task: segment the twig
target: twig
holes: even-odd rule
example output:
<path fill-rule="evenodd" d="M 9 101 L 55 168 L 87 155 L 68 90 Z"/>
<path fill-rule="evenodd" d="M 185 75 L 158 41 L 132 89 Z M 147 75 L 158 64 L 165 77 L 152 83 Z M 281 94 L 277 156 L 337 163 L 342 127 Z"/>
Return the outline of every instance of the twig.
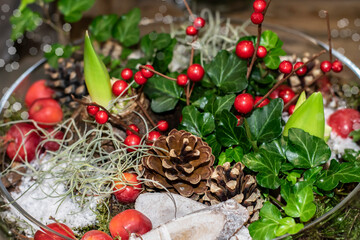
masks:
<path fill-rule="evenodd" d="M 155 129 L 156 125 L 157 126 L 150 116 L 147 112 L 146 110 L 138 100 L 136 102 L 137 104 L 140 108 L 146 117 Z"/>
<path fill-rule="evenodd" d="M 190 91 L 190 81 L 184 88 L 186 96 L 186 102 L 188 107 L 190 104 L 190 99 L 195 83 L 192 85 L 192 89 Z M 191 53 L 189 65 L 190 67 L 193 63 L 194 55 L 195 50 L 193 46 L 193 44 L 196 40 L 197 41 L 198 36 L 194 36 L 192 41 L 191 48 Z"/>
<path fill-rule="evenodd" d="M 54 217 L 50 216 L 49 219 L 54 221 L 54 223 L 55 221 L 57 225 L 69 235 L 71 236 L 71 235 L 75 238 L 72 239 L 78 240 L 73 234 L 73 233 L 68 231 L 68 229 L 67 229 L 60 224 Z M 69 237 L 71 238 L 73 237 Z"/>
<path fill-rule="evenodd" d="M 167 76 L 161 73 L 146 66 L 142 65 L 138 67 L 141 68 L 142 68 L 150 71 L 160 76 L 175 82 L 177 81 L 177 79 L 170 77 Z"/>
<path fill-rule="evenodd" d="M 331 37 L 330 23 L 329 16 L 328 12 L 325 10 L 324 12 L 326 17 L 327 27 L 328 42 L 329 46 L 329 57 L 331 63 L 332 61 L 332 52 Z"/>
<path fill-rule="evenodd" d="M 285 110 L 292 104 L 297 100 L 300 95 L 300 93 L 297 93 L 289 102 L 285 104 L 284 109 Z"/>
<path fill-rule="evenodd" d="M 282 208 L 284 207 L 284 204 L 283 204 L 274 197 L 273 196 L 269 194 L 269 198 L 273 201 L 275 202 L 275 204 Z"/>
<path fill-rule="evenodd" d="M 184 4 L 187 9 L 188 12 L 192 19 L 193 21 L 195 18 L 186 0 L 183 0 Z"/>

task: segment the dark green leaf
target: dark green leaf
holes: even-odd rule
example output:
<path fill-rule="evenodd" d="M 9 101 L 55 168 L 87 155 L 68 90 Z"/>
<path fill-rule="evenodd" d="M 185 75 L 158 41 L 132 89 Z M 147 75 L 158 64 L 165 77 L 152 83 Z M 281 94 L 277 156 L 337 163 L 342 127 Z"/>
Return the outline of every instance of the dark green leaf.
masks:
<path fill-rule="evenodd" d="M 351 162 L 360 163 L 360 151 L 356 151 L 352 149 L 346 149 L 345 148 L 344 153 L 342 156 L 343 160 L 348 161 L 346 162 Z"/>
<path fill-rule="evenodd" d="M 158 50 L 162 50 L 168 47 L 173 41 L 171 38 L 170 34 L 165 33 L 161 33 L 159 34 L 155 32 L 151 32 L 143 37 L 141 40 L 140 44 L 141 50 L 146 54 L 144 55 L 148 58 L 152 58 L 156 49 Z"/>
<path fill-rule="evenodd" d="M 58 59 L 61 58 L 68 58 L 72 55 L 73 51 L 77 49 L 77 47 L 73 47 L 69 45 L 63 46 L 65 45 L 57 44 L 58 43 L 51 45 L 51 51 L 46 53 L 44 53 L 44 55 L 48 62 L 52 67 L 57 68 L 58 64 Z"/>
<path fill-rule="evenodd" d="M 143 36 L 140 42 L 140 47 L 141 49 L 144 53 L 146 57 L 147 58 L 151 58 L 153 56 L 154 52 L 154 47 L 153 43 L 150 39 L 150 34 L 146 34 L 148 35 Z"/>
<path fill-rule="evenodd" d="M 169 97 L 170 96 L 161 96 L 153 99 L 152 98 L 151 104 L 151 108 L 153 112 L 159 113 L 168 111 L 173 110 L 176 106 L 178 102 L 178 99 Z"/>
<path fill-rule="evenodd" d="M 214 59 L 209 65 L 206 69 L 206 71 L 209 76 L 211 81 L 225 93 L 232 93 L 239 92 L 243 90 L 247 87 L 246 71 L 247 67 L 247 61 L 238 58 L 235 54 L 222 50 L 217 55 Z"/>
<path fill-rule="evenodd" d="M 166 48 L 174 41 L 171 38 L 170 34 L 166 33 L 159 33 L 156 35 L 156 39 L 151 40 L 153 41 L 154 48 L 158 49 L 156 50 L 161 50 Z"/>
<path fill-rule="evenodd" d="M 312 168 L 308 170 L 304 173 L 304 180 L 308 182 L 313 184 L 316 181 L 320 174 L 320 172 L 322 169 L 322 167 L 320 166 L 318 167 Z"/>
<path fill-rule="evenodd" d="M 201 113 L 193 106 L 185 106 L 182 112 L 183 118 L 183 119 L 181 123 L 181 128 L 186 130 L 200 137 L 204 137 L 209 134 L 213 132 L 215 129 L 215 123 L 213 115 L 209 113 Z"/>
<path fill-rule="evenodd" d="M 95 2 L 95 0 L 59 0 L 58 5 L 58 7 L 62 14 L 64 15 L 65 21 L 70 22 L 75 22 L 80 20 L 84 11 L 86 11 L 92 7 Z"/>
<path fill-rule="evenodd" d="M 12 26 L 11 38 L 13 41 L 20 37 L 24 34 L 25 31 L 32 31 L 36 29 L 41 22 L 41 17 L 38 13 L 31 11 L 28 7 L 24 7 L 22 11 L 20 12 L 21 14 L 15 16 L 15 15 L 11 16 L 10 18 L 10 22 Z"/>
<path fill-rule="evenodd" d="M 212 149 L 212 154 L 217 158 L 219 155 L 221 151 L 221 147 L 222 147 L 220 143 L 218 142 L 216 138 L 216 134 L 215 133 L 210 135 L 209 135 L 205 140 L 209 145 Z"/>
<path fill-rule="evenodd" d="M 234 148 L 230 148 L 226 150 L 226 153 L 225 151 L 227 157 L 229 158 L 231 157 L 236 162 L 241 162 L 243 158 L 244 155 L 243 150 L 240 146 L 238 146 Z"/>
<path fill-rule="evenodd" d="M 286 152 L 287 159 L 296 167 L 301 168 L 312 168 L 320 165 L 326 162 L 330 158 L 331 154 L 331 150 L 323 139 L 313 136 L 306 132 L 301 129 L 293 128 L 289 129 L 288 142 L 288 148 Z"/>
<path fill-rule="evenodd" d="M 129 59 L 126 65 L 127 68 L 130 68 L 135 69 L 138 64 L 144 65 L 145 63 L 146 65 L 146 59 L 144 58 L 141 58 L 137 59 Z"/>
<path fill-rule="evenodd" d="M 353 137 L 353 141 L 356 142 L 360 140 L 360 129 L 356 130 L 352 130 L 354 131 L 350 132 L 349 137 Z"/>
<path fill-rule="evenodd" d="M 256 108 L 251 115 L 247 120 L 249 125 L 252 137 L 252 140 L 263 142 L 267 142 L 278 137 L 281 134 L 282 130 L 281 120 L 283 108 L 283 103 L 282 99 L 275 99 L 271 100 L 269 104 L 261 108 Z"/>
<path fill-rule="evenodd" d="M 127 59 L 128 56 L 132 53 L 132 49 L 124 47 L 123 47 L 121 55 L 121 59 L 123 60 Z"/>
<path fill-rule="evenodd" d="M 273 75 L 269 74 L 266 74 L 263 78 L 261 71 L 260 73 L 260 69 L 256 67 L 256 68 L 253 69 L 251 75 L 250 74 L 250 79 L 253 80 L 258 83 L 263 84 L 269 84 L 274 82 L 275 81 L 275 77 Z"/>
<path fill-rule="evenodd" d="M 153 67 L 159 71 L 164 73 L 167 71 L 168 67 L 168 66 L 172 60 L 173 54 L 173 50 L 177 42 L 178 41 L 174 38 L 175 39 L 171 39 L 171 43 L 164 49 L 160 51 L 157 51 L 155 58 L 154 57 Z"/>
<path fill-rule="evenodd" d="M 138 25 L 140 21 L 141 17 L 141 14 L 139 9 L 138 8 L 134 8 L 126 14 L 120 17 L 120 18 L 115 25 L 113 31 L 113 37 L 117 39 L 120 42 L 126 47 L 127 47 L 131 46 L 139 42 L 140 36 L 140 31 Z"/>
<path fill-rule="evenodd" d="M 118 18 L 116 14 L 111 14 L 109 15 L 101 15 L 96 17 L 91 23 L 89 27 L 89 29 L 95 39 L 100 42 L 108 40 L 112 35 L 112 30 Z"/>
<path fill-rule="evenodd" d="M 218 96 L 213 98 L 213 101 L 209 101 L 207 105 L 205 106 L 204 110 L 211 113 L 216 117 L 214 118 L 219 118 L 219 116 L 223 110 L 225 110 L 230 111 L 230 110 L 234 103 L 235 97 L 236 97 L 235 94 L 230 94 L 222 97 Z"/>

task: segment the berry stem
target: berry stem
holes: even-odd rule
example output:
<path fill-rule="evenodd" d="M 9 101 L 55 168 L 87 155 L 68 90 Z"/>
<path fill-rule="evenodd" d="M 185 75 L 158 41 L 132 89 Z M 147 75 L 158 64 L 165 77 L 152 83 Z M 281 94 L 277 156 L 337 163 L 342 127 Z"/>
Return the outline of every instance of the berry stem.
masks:
<path fill-rule="evenodd" d="M 154 128 L 157 126 L 148 113 L 142 104 L 137 100 L 136 101 L 137 105 L 138 105 L 146 117 Z"/>
<path fill-rule="evenodd" d="M 297 93 L 289 102 L 284 105 L 284 110 L 288 109 L 288 107 L 296 101 L 300 95 L 301 91 L 300 93 Z"/>
<path fill-rule="evenodd" d="M 300 69 L 304 66 L 313 61 L 321 55 L 327 52 L 325 51 L 327 50 L 322 50 L 317 54 L 315 55 L 306 62 L 297 68 L 294 68 L 291 73 L 287 75 L 284 77 L 273 86 L 254 106 L 253 109 L 254 109 L 264 101 L 275 89 L 286 81 L 287 81 L 288 78 L 293 75 L 296 71 Z"/>
<path fill-rule="evenodd" d="M 187 106 L 191 105 L 190 104 L 190 99 L 192 92 L 193 89 L 195 84 L 193 84 L 191 91 L 190 88 L 190 81 L 184 88 L 186 94 L 186 98 Z M 190 67 L 193 63 L 194 54 L 195 50 L 192 44 L 191 45 L 191 52 L 189 65 Z M 193 43 L 198 40 L 196 39 L 199 37 L 195 36 L 194 36 L 192 42 Z"/>
<path fill-rule="evenodd" d="M 195 18 L 186 0 L 183 0 L 185 6 L 188 12 L 192 19 L 193 21 Z"/>
<path fill-rule="evenodd" d="M 332 61 L 332 52 L 331 37 L 330 23 L 328 11 L 325 10 L 324 12 L 326 17 L 327 27 L 328 42 L 329 46 L 329 57 L 331 63 Z"/>
<path fill-rule="evenodd" d="M 150 71 L 151 72 L 155 73 L 156 74 L 169 80 L 174 81 L 175 81 L 176 83 L 177 79 L 169 77 L 161 73 L 146 66 L 142 65 L 138 68 L 142 68 Z"/>

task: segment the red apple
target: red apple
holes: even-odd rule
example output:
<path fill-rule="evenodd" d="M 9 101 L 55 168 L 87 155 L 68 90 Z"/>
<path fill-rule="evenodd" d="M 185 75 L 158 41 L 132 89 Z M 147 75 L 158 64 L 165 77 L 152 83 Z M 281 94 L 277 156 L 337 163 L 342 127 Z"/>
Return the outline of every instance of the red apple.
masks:
<path fill-rule="evenodd" d="M 35 130 L 35 128 L 32 124 L 24 123 L 19 123 L 12 125 L 5 137 L 5 142 L 8 142 L 6 152 L 9 158 L 15 161 L 20 162 L 25 161 L 30 162 L 35 158 L 36 154 L 36 149 L 40 142 L 41 138 Z"/>
<path fill-rule="evenodd" d="M 115 181 L 114 194 L 117 200 L 121 203 L 126 204 L 135 202 L 135 201 L 141 192 L 142 190 L 141 184 L 137 178 L 137 174 L 133 173 L 131 173 L 125 172 L 127 173 L 123 173 L 123 181 Z"/>
<path fill-rule="evenodd" d="M 81 239 L 82 240 L 113 240 L 109 235 L 101 231 L 97 230 L 93 230 L 86 232 Z"/>
<path fill-rule="evenodd" d="M 46 226 L 61 234 L 70 238 L 75 239 L 76 239 L 74 234 L 70 228 L 64 224 L 60 223 L 51 223 Z M 37 231 L 34 236 L 34 240 L 64 240 L 64 238 L 60 237 L 57 235 L 47 230 L 42 229 Z"/>
<path fill-rule="evenodd" d="M 51 127 L 45 130 L 49 133 L 49 135 L 52 139 L 61 140 L 64 138 L 64 133 L 61 131 L 54 131 L 54 128 Z M 46 150 L 55 151 L 56 151 L 60 148 L 60 144 L 58 142 L 54 141 L 46 141 L 43 146 Z M 45 136 L 43 136 L 43 139 L 46 140 Z"/>
<path fill-rule="evenodd" d="M 347 138 L 350 133 L 354 130 L 356 130 L 360 129 L 360 112 L 354 109 L 347 108 L 345 109 L 340 109 L 331 114 L 328 120 L 328 125 L 333 129 L 331 130 L 337 133 L 337 134 L 343 138 Z"/>
<path fill-rule="evenodd" d="M 29 118 L 32 119 L 38 123 L 42 123 L 39 125 L 45 128 L 58 123 L 62 120 L 63 116 L 63 112 L 59 103 L 55 100 L 50 98 L 45 98 L 47 99 L 39 99 L 37 100 L 30 106 L 29 111 Z"/>
<path fill-rule="evenodd" d="M 150 220 L 145 215 L 138 211 L 133 209 L 129 209 L 120 213 L 113 217 L 109 224 L 109 229 L 111 234 L 114 239 L 128 240 L 131 233 L 136 233 L 141 235 L 144 234 L 152 229 L 152 224 Z"/>
<path fill-rule="evenodd" d="M 46 80 L 42 79 L 44 80 L 39 80 L 32 84 L 28 90 L 25 96 L 25 104 L 29 107 L 35 100 L 43 98 L 52 98 L 54 91 L 50 88 L 45 85 L 46 81 Z"/>

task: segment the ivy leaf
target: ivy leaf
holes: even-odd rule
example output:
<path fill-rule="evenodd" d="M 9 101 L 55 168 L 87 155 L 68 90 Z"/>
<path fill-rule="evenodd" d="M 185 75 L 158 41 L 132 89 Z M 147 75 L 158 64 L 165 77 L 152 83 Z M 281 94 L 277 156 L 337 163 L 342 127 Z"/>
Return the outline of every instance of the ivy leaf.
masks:
<path fill-rule="evenodd" d="M 89 27 L 90 31 L 91 32 L 93 37 L 98 41 L 102 42 L 108 40 L 112 35 L 112 30 L 118 18 L 119 17 L 115 14 L 111 14 L 107 15 L 101 15 L 96 17 L 91 23 Z"/>
<path fill-rule="evenodd" d="M 277 48 L 280 40 L 277 34 L 270 30 L 266 30 L 261 34 L 260 45 L 265 47 L 268 51 L 272 49 Z"/>
<path fill-rule="evenodd" d="M 263 142 L 267 142 L 278 137 L 282 131 L 281 119 L 283 108 L 283 101 L 280 99 L 271 100 L 269 104 L 261 108 L 254 110 L 250 117 L 247 119 L 252 137 L 252 140 Z"/>
<path fill-rule="evenodd" d="M 286 152 L 287 159 L 296 167 L 301 168 L 312 168 L 320 165 L 324 163 L 329 159 L 331 155 L 331 151 L 329 147 L 323 139 L 313 136 L 306 132 L 301 129 L 290 128 L 288 138 L 288 148 Z"/>
<path fill-rule="evenodd" d="M 232 93 L 239 92 L 243 90 L 247 87 L 248 83 L 246 77 L 247 61 L 238 58 L 234 53 L 230 53 L 222 49 L 216 56 L 212 62 L 207 66 L 206 71 L 211 81 L 225 93 Z"/>
<path fill-rule="evenodd" d="M 142 37 L 140 44 L 140 49 L 144 52 L 146 57 L 150 59 L 151 58 L 153 57 L 155 50 L 155 49 L 160 50 L 162 50 L 169 46 L 172 41 L 170 34 L 165 33 L 161 33 L 159 34 L 155 32 L 152 32 Z"/>
<path fill-rule="evenodd" d="M 339 183 L 339 182 L 346 183 L 356 182 L 360 182 L 360 166 L 350 162 L 347 162 L 339 164 L 336 160 L 332 160 L 331 163 L 329 170 L 324 170 L 316 183 L 316 186 L 326 191 L 329 191 L 335 188 Z"/>
<path fill-rule="evenodd" d="M 204 137 L 209 134 L 215 130 L 215 122 L 214 117 L 211 113 L 205 112 L 206 113 L 201 113 L 193 106 L 185 106 L 182 111 L 183 119 L 180 125 L 181 128 L 186 130 L 200 137 Z"/>
<path fill-rule="evenodd" d="M 275 56 L 271 54 L 271 51 L 269 54 L 268 53 L 264 59 L 265 65 L 265 66 L 270 69 L 275 70 L 279 67 L 281 60 L 280 62 L 280 58 L 279 56 Z"/>
<path fill-rule="evenodd" d="M 80 20 L 84 11 L 86 11 L 92 7 L 95 2 L 95 0 L 59 0 L 58 5 L 60 12 L 64 15 L 65 21 L 70 22 L 76 22 Z"/>
<path fill-rule="evenodd" d="M 140 23 L 141 15 L 140 11 L 138 8 L 134 8 L 126 14 L 120 17 L 120 18 L 115 25 L 113 31 L 113 37 L 123 44 L 126 48 L 133 45 L 139 42 L 140 36 L 140 31 L 138 27 L 139 21 Z"/>
<path fill-rule="evenodd" d="M 19 8 L 20 11 L 23 11 L 27 5 L 34 3 L 36 0 L 21 0 L 21 2 Z"/>
<path fill-rule="evenodd" d="M 358 142 L 360 139 L 360 129 L 356 130 L 352 130 L 354 131 L 350 132 L 349 137 L 353 137 L 353 141 L 356 142 Z"/>
<path fill-rule="evenodd" d="M 160 72 L 166 72 L 168 68 L 168 66 L 172 60 L 173 56 L 173 50 L 177 42 L 178 41 L 174 38 L 175 39 L 171 39 L 171 43 L 164 49 L 160 51 L 157 51 L 153 64 L 153 67 L 159 71 Z"/>
<path fill-rule="evenodd" d="M 343 159 L 348 162 L 360 163 L 360 151 L 356 151 L 352 149 L 346 149 L 345 148 L 344 153 L 342 156 Z"/>
<path fill-rule="evenodd" d="M 222 97 L 218 96 L 217 97 L 212 99 L 212 101 L 209 101 L 205 107 L 204 110 L 211 113 L 216 117 L 214 118 L 218 118 L 222 111 L 223 110 L 231 111 L 230 110 L 232 106 L 233 106 L 236 95 L 234 94 L 230 94 Z"/>
<path fill-rule="evenodd" d="M 15 16 L 15 15 L 11 16 L 10 18 L 10 22 L 12 25 L 11 40 L 15 40 L 23 35 L 25 31 L 32 31 L 36 29 L 40 23 L 41 21 L 41 17 L 38 13 L 31 11 L 28 7 L 24 7 L 22 11 L 20 12 L 21 14 Z"/>
<path fill-rule="evenodd" d="M 237 163 L 237 162 L 241 162 L 242 159 L 244 154 L 243 153 L 243 149 L 240 147 L 238 146 L 234 148 L 231 147 L 227 149 L 226 150 L 226 151 L 221 153 L 219 158 L 219 162 L 218 165 L 222 165 L 226 162 L 230 162 L 230 163 L 234 161 Z"/>
<path fill-rule="evenodd" d="M 153 41 L 154 48 L 158 49 L 156 50 L 161 50 L 166 48 L 167 47 L 172 43 L 173 39 L 172 40 L 170 34 L 166 33 L 157 33 L 152 41 Z"/>
<path fill-rule="evenodd" d="M 322 168 L 321 166 L 317 166 L 319 167 L 312 168 L 308 170 L 304 173 L 304 180 L 310 183 L 314 184 L 317 179 L 318 178 L 320 174 L 319 173 L 321 172 Z"/>
<path fill-rule="evenodd" d="M 276 236 L 281 236 L 287 233 L 292 234 L 294 234 L 300 231 L 304 226 L 303 224 L 297 224 L 294 219 L 290 217 L 287 217 L 280 220 L 279 221 L 279 226 L 276 231 Z"/>
<path fill-rule="evenodd" d="M 61 58 L 69 58 L 76 49 L 78 49 L 78 47 L 74 47 L 70 45 L 62 45 L 57 43 L 52 45 L 51 46 L 51 51 L 49 52 L 44 53 L 44 57 L 46 58 L 48 62 L 53 68 L 57 68 L 58 64 L 58 59 Z"/>
<path fill-rule="evenodd" d="M 216 133 L 212 134 L 205 138 L 205 140 L 209 145 L 212 149 L 212 153 L 217 159 L 221 151 L 222 146 L 221 145 L 217 140 L 216 137 Z"/>

